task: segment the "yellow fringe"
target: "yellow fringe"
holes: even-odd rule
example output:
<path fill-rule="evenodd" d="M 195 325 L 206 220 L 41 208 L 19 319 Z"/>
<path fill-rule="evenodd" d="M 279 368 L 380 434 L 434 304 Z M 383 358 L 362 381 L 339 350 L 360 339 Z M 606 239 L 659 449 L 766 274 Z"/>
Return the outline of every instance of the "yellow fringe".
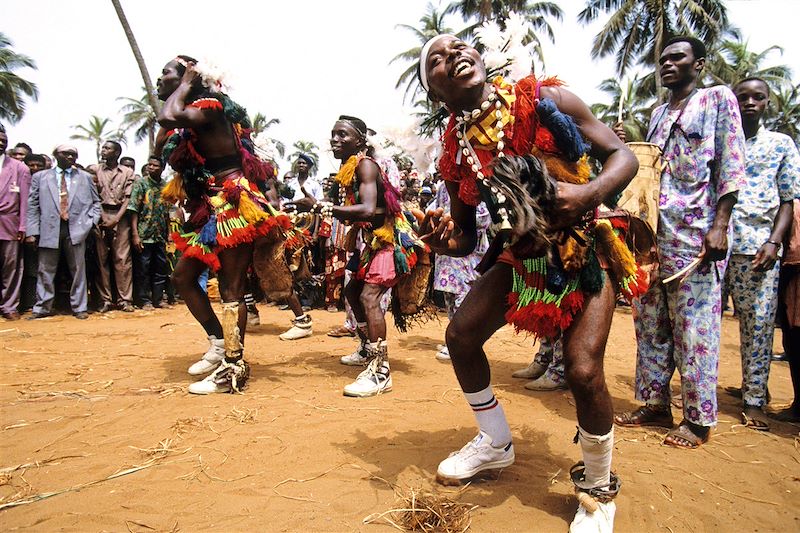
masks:
<path fill-rule="evenodd" d="M 589 182 L 590 169 L 587 156 L 584 156 L 576 162 L 567 161 L 556 155 L 546 153 L 535 146 L 531 149 L 531 154 L 542 160 L 546 167 L 550 176 L 557 181 L 575 184 L 584 184 Z"/>
<path fill-rule="evenodd" d="M 177 202 L 182 202 L 186 199 L 186 194 L 183 188 L 183 182 L 181 174 L 175 173 L 172 180 L 169 182 L 162 188 L 161 197 L 162 202 L 169 204 L 173 204 Z"/>
<path fill-rule="evenodd" d="M 374 230 L 372 235 L 377 239 L 383 243 L 388 244 L 394 244 L 394 227 L 393 220 L 387 216 L 383 226 Z"/>
<path fill-rule="evenodd" d="M 572 273 L 577 272 L 585 266 L 588 249 L 588 244 L 582 244 L 571 236 L 567 236 L 565 242 L 558 245 L 558 249 L 560 258 L 565 271 Z M 580 234 L 583 236 L 583 232 L 577 232 Z"/>
<path fill-rule="evenodd" d="M 347 187 L 351 185 L 358 165 L 362 158 L 358 155 L 353 155 L 341 166 L 335 178 L 340 185 Z"/>
<path fill-rule="evenodd" d="M 256 224 L 269 218 L 269 215 L 263 211 L 251 200 L 246 192 L 242 191 L 240 194 L 238 209 L 239 214 L 250 224 Z"/>
<path fill-rule="evenodd" d="M 596 249 L 598 253 L 604 255 L 608 260 L 616 278 L 619 281 L 636 274 L 637 268 L 634 257 L 627 245 L 615 235 L 614 231 L 609 221 L 605 220 L 598 220 L 596 224 L 594 232 L 596 241 Z"/>

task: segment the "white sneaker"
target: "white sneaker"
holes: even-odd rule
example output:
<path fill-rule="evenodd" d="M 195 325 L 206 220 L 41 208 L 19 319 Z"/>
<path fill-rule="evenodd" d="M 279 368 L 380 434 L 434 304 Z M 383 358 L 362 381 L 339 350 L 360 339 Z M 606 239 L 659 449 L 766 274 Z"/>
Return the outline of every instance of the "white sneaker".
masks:
<path fill-rule="evenodd" d="M 210 347 L 200 360 L 189 367 L 188 372 L 191 375 L 202 375 L 210 372 L 216 369 L 225 357 L 224 339 L 219 339 L 212 335 L 207 338 L 210 343 Z"/>
<path fill-rule="evenodd" d="M 389 362 L 382 357 L 375 357 L 370 362 L 366 369 L 360 373 L 354 382 L 344 387 L 344 395 L 352 397 L 369 397 L 392 391 L 392 379 L 390 373 Z"/>
<path fill-rule="evenodd" d="M 370 361 L 370 357 L 367 353 L 366 348 L 363 341 L 356 350 L 352 353 L 348 355 L 340 357 L 341 364 L 352 366 L 365 366 Z"/>
<path fill-rule="evenodd" d="M 514 463 L 515 457 L 512 441 L 500 448 L 493 447 L 491 438 L 481 430 L 478 435 L 464 446 L 461 450 L 451 453 L 449 457 L 439 464 L 437 474 L 443 478 L 457 480 L 469 479 L 484 470 L 504 468 Z"/>
<path fill-rule="evenodd" d="M 450 362 L 451 358 L 447 346 L 441 346 L 441 347 L 435 356 L 436 360 L 446 362 Z"/>
<path fill-rule="evenodd" d="M 249 366 L 243 359 L 239 359 L 236 363 L 228 363 L 223 360 L 215 371 L 202 380 L 191 384 L 188 389 L 188 392 L 193 394 L 204 395 L 216 393 L 241 392 L 249 376 Z"/>
<path fill-rule="evenodd" d="M 304 314 L 292 320 L 293 326 L 287 331 L 278 336 L 282 340 L 295 340 L 311 336 L 313 332 L 312 330 L 313 322 L 309 314 Z"/>
<path fill-rule="evenodd" d="M 260 316 L 258 312 L 253 312 L 249 310 L 248 309 L 247 316 L 247 325 L 250 326 L 256 326 L 260 325 Z"/>
<path fill-rule="evenodd" d="M 616 508 L 615 503 L 612 501 L 607 503 L 595 502 L 598 508 L 593 512 L 589 512 L 583 505 L 579 505 L 577 512 L 569 528 L 569 533 L 612 533 L 615 513 Z"/>

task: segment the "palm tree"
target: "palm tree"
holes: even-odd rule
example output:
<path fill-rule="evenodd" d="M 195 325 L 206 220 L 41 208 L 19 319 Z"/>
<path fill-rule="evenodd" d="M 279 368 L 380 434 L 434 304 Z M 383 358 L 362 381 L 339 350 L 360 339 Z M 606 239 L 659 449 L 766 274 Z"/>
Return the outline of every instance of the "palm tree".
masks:
<path fill-rule="evenodd" d="M 151 106 L 145 88 L 142 88 L 145 94 L 139 99 L 124 97 L 116 98 L 126 103 L 119 109 L 123 115 L 121 121 L 121 129 L 126 131 L 134 127 L 134 138 L 137 143 L 147 138 L 148 144 L 149 152 L 153 153 L 155 149 L 155 143 L 156 115 Z"/>
<path fill-rule="evenodd" d="M 15 52 L 11 47 L 13 43 L 6 35 L 0 32 L 0 118 L 16 124 L 24 115 L 25 109 L 24 95 L 34 101 L 38 101 L 38 89 L 35 84 L 13 73 L 17 69 L 26 67 L 36 69 L 36 65 L 33 59 L 26 55 Z"/>
<path fill-rule="evenodd" d="M 737 39 L 725 39 L 720 45 L 709 50 L 709 54 L 704 71 L 706 75 L 705 85 L 712 85 L 723 84 L 731 86 L 744 78 L 755 76 L 764 79 L 773 91 L 779 91 L 784 82 L 792 78 L 792 70 L 786 65 L 777 65 L 769 67 L 762 67 L 765 60 L 774 52 L 783 53 L 783 49 L 778 46 L 771 46 L 760 52 L 754 52 L 748 49 L 748 43 Z"/>
<path fill-rule="evenodd" d="M 294 152 L 288 156 L 288 159 L 293 162 L 292 165 L 294 171 L 294 163 L 301 154 L 306 154 L 311 158 L 314 163 L 308 174 L 312 175 L 316 175 L 319 163 L 319 157 L 317 152 L 320 148 L 314 143 L 310 141 L 298 140 L 293 144 Z"/>
<path fill-rule="evenodd" d="M 100 158 L 100 148 L 102 143 L 107 140 L 113 140 L 118 142 L 125 143 L 124 131 L 119 129 L 115 131 L 110 128 L 112 122 L 107 118 L 101 118 L 93 114 L 86 125 L 75 125 L 71 127 L 78 132 L 70 136 L 71 139 L 81 140 L 95 142 L 96 146 L 96 154 L 98 161 Z"/>
<path fill-rule="evenodd" d="M 613 54 L 616 58 L 617 73 L 621 78 L 630 67 L 640 63 L 651 66 L 658 64 L 658 58 L 665 42 L 677 34 L 693 34 L 706 44 L 712 44 L 726 31 L 731 29 L 724 0 L 587 0 L 585 9 L 578 14 L 578 21 L 584 24 L 592 23 L 604 13 L 612 13 L 602 30 L 595 36 L 591 53 L 593 59 L 603 58 Z M 660 95 L 660 78 L 656 76 L 656 94 Z"/>
<path fill-rule="evenodd" d="M 251 122 L 252 138 L 254 138 L 274 125 L 280 124 L 280 119 L 276 118 L 267 119 L 265 115 L 259 112 L 257 112 L 250 120 Z M 274 138 L 270 137 L 269 139 L 275 147 L 276 150 L 281 158 L 283 158 L 285 154 L 285 147 L 284 143 Z"/>
<path fill-rule="evenodd" d="M 597 87 L 610 96 L 610 103 L 595 103 L 590 106 L 591 111 L 600 120 L 609 126 L 616 124 L 619 120 L 620 109 L 622 110 L 623 124 L 628 141 L 641 141 L 645 138 L 651 112 L 655 102 L 654 98 L 645 90 L 641 79 L 637 76 L 632 79 L 628 79 L 621 85 L 618 80 L 611 78 L 605 80 Z M 620 108 L 620 100 L 622 100 L 622 105 Z"/>
<path fill-rule="evenodd" d="M 140 50 L 136 41 L 135 37 L 119 0 L 110 0 L 119 19 L 134 56 L 145 86 L 147 100 L 156 115 L 160 107 L 152 81 Z"/>
<path fill-rule="evenodd" d="M 425 13 L 419 20 L 419 28 L 405 24 L 399 24 L 394 27 L 409 31 L 416 37 L 417 45 L 395 56 L 388 64 L 398 61 L 411 63 L 398 79 L 395 88 L 399 88 L 403 85 L 407 86 L 404 92 L 404 103 L 408 97 L 415 98 L 421 91 L 417 77 L 417 73 L 419 66 L 419 57 L 422 47 L 430 38 L 443 33 L 453 33 L 453 30 L 446 26 L 444 20 L 446 13 L 441 12 L 429 2 Z"/>
<path fill-rule="evenodd" d="M 764 120 L 765 126 L 769 129 L 783 133 L 793 138 L 796 144 L 800 145 L 800 84 L 794 85 L 786 83 L 782 88 L 772 93 L 771 109 L 768 108 L 767 114 Z"/>

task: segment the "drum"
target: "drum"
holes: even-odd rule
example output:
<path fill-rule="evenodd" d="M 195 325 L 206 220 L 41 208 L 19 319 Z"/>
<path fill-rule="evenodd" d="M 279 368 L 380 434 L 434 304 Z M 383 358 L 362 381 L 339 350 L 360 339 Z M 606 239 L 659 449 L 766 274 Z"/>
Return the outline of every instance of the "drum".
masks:
<path fill-rule="evenodd" d="M 658 219 L 658 211 L 660 188 L 660 180 L 662 168 L 661 150 L 659 146 L 655 144 L 642 142 L 631 142 L 627 144 L 639 162 L 639 170 L 637 174 L 622 193 L 616 207 L 623 209 L 648 222 L 653 231 L 657 231 Z"/>

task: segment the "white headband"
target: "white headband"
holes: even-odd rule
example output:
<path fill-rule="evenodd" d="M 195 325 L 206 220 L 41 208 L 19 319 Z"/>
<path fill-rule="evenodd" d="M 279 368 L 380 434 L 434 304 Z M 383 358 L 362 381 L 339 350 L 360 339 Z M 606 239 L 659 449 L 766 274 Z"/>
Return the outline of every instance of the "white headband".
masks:
<path fill-rule="evenodd" d="M 429 86 L 427 76 L 427 59 L 430 49 L 435 42 L 441 38 L 448 37 L 457 38 L 451 34 L 440 34 L 428 40 L 422 48 L 420 54 L 420 80 L 423 87 L 426 91 L 429 91 Z"/>

